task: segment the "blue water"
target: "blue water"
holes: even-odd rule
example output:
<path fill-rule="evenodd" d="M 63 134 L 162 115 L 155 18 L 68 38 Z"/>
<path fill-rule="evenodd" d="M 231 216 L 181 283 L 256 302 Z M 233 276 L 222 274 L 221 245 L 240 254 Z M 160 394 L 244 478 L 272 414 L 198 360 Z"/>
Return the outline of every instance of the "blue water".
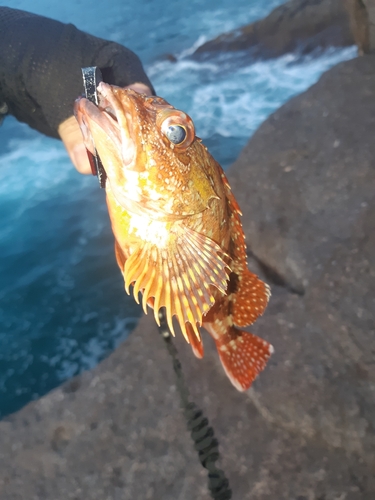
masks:
<path fill-rule="evenodd" d="M 125 293 L 113 252 L 113 241 L 103 195 L 94 178 L 81 176 L 72 168 L 60 142 L 46 138 L 9 117 L 0 130 L 0 208 L 2 220 L 0 234 L 0 417 L 17 410 L 29 401 L 47 392 L 67 378 L 92 367 L 120 343 L 134 327 L 142 312 Z M 218 161 L 226 167 L 234 160 L 247 140 L 263 120 L 291 96 L 304 90 L 317 80 L 322 72 L 342 60 L 355 57 L 355 49 L 331 50 L 317 58 L 300 59 L 292 55 L 235 69 L 228 60 L 197 63 L 188 58 L 198 44 L 222 32 L 263 17 L 283 0 L 252 0 L 250 7 L 248 0 L 223 0 L 218 8 L 216 1 L 197 1 L 166 3 L 146 0 L 111 1 L 106 4 L 84 0 L 69 2 L 32 1 L 15 0 L 2 2 L 7 6 L 28 10 L 74 24 L 90 33 L 125 44 L 141 57 L 158 93 L 178 107 L 188 112 L 195 121 L 198 135 L 203 138 Z M 178 58 L 174 64 L 164 57 L 169 52 Z"/>

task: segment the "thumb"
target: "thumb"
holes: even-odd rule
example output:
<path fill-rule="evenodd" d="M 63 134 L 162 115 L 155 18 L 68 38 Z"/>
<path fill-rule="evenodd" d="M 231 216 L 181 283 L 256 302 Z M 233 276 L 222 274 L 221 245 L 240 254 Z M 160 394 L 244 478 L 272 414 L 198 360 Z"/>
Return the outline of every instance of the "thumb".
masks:
<path fill-rule="evenodd" d="M 71 116 L 60 124 L 58 128 L 58 132 L 73 164 L 79 173 L 84 174 L 91 174 L 91 168 L 88 159 L 85 144 L 84 146 L 82 134 L 75 116 Z"/>

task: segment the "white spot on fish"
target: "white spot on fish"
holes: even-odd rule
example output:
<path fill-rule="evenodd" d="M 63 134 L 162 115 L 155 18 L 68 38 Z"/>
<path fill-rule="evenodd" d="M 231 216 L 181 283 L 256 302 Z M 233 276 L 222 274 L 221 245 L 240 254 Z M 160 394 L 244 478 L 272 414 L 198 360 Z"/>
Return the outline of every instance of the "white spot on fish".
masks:
<path fill-rule="evenodd" d="M 150 220 L 148 217 L 140 215 L 135 214 L 131 214 L 130 219 L 130 223 L 129 232 L 134 234 L 143 240 L 154 244 L 160 248 L 166 247 L 168 243 L 169 239 L 169 233 L 166 227 L 166 223 L 161 221 Z"/>

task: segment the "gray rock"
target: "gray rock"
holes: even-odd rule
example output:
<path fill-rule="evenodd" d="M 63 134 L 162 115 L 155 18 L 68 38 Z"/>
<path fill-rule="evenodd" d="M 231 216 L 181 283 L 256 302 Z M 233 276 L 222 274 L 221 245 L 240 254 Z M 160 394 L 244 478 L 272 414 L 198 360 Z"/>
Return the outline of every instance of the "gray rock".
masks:
<path fill-rule="evenodd" d="M 250 329 L 273 343 L 276 351 L 265 371 L 246 394 L 239 394 L 226 379 L 211 340 L 205 336 L 205 359 L 196 360 L 180 335 L 176 341 L 192 397 L 205 411 L 215 429 L 223 456 L 221 464 L 231 482 L 234 500 L 372 500 L 375 496 L 375 321 L 375 230 L 374 164 L 375 156 L 375 56 L 367 56 L 335 66 L 311 89 L 287 103 L 261 126 L 228 174 L 244 214 L 243 221 L 253 259 L 251 265 L 259 264 L 271 278 L 284 286 L 274 285 L 270 305 L 264 316 Z M 0 499 L 113 500 L 122 499 L 207 500 L 206 477 L 199 464 L 181 414 L 171 362 L 151 316 L 142 319 L 130 338 L 100 365 L 0 422 Z"/>
<path fill-rule="evenodd" d="M 225 33 L 201 45 L 195 52 L 193 56 L 203 58 L 229 51 L 248 51 L 252 58 L 266 58 L 277 57 L 286 53 L 296 51 L 305 54 L 329 47 L 341 47 L 355 44 L 348 13 L 342 0 L 290 0 L 272 11 L 267 17 L 256 22 L 242 27 L 233 31 Z"/>
<path fill-rule="evenodd" d="M 241 206 L 245 206 L 251 197 L 251 210 L 247 210 L 243 218 L 244 229 L 249 238 L 249 248 L 269 269 L 277 271 L 278 276 L 293 289 L 301 291 L 313 286 L 323 277 L 336 249 L 362 249 L 365 240 L 373 238 L 369 227 L 374 227 L 372 217 L 375 200 L 375 142 L 372 138 L 375 122 L 375 84 L 374 56 L 367 56 L 339 65 L 321 77 L 320 81 L 305 93 L 289 101 L 266 120 L 253 136 L 242 152 L 233 169 L 236 175 L 232 175 L 232 184 Z M 359 256 L 373 262 L 375 255 L 370 246 L 366 246 L 367 255 L 359 251 Z"/>
<path fill-rule="evenodd" d="M 357 1 L 364 4 L 366 12 L 367 23 L 368 27 L 369 47 L 369 51 L 374 51 L 375 49 L 375 5 L 374 0 L 364 0 L 361 2 L 361 0 L 357 0 Z"/>

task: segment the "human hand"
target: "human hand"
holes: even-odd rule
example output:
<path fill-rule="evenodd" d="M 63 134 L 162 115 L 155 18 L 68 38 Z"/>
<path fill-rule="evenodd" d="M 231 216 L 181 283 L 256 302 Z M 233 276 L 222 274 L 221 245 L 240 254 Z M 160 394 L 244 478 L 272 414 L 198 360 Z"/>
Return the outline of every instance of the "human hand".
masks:
<path fill-rule="evenodd" d="M 152 85 L 144 71 L 141 61 L 135 53 L 118 43 L 102 39 L 81 31 L 71 24 L 64 24 L 58 21 L 19 10 L 0 6 L 0 34 L 13 50 L 11 58 L 0 54 L 0 106 L 5 106 L 5 112 L 49 137 L 61 138 L 73 163 L 79 172 L 88 174 L 91 170 L 79 127 L 73 115 L 74 102 L 82 90 L 82 79 L 81 68 L 95 66 L 101 69 L 104 81 L 110 84 L 125 88 L 129 87 L 136 91 L 150 95 L 154 93 Z"/>
<path fill-rule="evenodd" d="M 86 148 L 83 142 L 83 136 L 75 116 L 70 116 L 59 125 L 58 132 L 61 138 L 73 164 L 79 173 L 84 174 L 92 174 L 88 158 Z M 151 89 L 145 84 L 139 82 L 123 87 L 126 88 L 130 88 L 141 94 L 152 95 Z"/>

